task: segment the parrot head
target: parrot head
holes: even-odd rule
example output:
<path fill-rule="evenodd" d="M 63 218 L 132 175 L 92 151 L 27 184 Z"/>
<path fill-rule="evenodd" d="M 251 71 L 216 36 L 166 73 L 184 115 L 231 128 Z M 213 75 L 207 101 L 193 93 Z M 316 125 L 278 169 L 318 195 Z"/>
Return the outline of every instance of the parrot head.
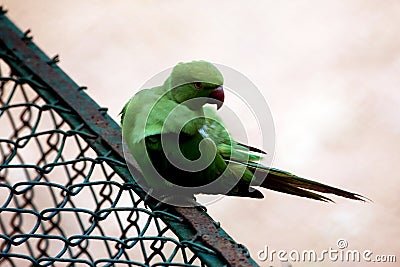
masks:
<path fill-rule="evenodd" d="M 176 102 L 185 104 L 192 109 L 200 109 L 205 103 L 216 104 L 218 110 L 224 102 L 223 77 L 220 71 L 211 63 L 204 61 L 193 61 L 186 63 L 178 63 L 173 69 L 169 81 L 169 86 L 172 97 Z"/>

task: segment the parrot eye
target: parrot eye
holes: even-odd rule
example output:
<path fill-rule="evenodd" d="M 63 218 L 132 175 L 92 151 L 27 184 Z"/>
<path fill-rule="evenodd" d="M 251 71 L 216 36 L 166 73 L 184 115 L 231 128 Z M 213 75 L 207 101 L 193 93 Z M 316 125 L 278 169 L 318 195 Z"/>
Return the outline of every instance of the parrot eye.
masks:
<path fill-rule="evenodd" d="M 195 88 L 201 90 L 199 89 L 203 89 L 203 86 L 201 82 L 194 82 L 193 84 Z"/>

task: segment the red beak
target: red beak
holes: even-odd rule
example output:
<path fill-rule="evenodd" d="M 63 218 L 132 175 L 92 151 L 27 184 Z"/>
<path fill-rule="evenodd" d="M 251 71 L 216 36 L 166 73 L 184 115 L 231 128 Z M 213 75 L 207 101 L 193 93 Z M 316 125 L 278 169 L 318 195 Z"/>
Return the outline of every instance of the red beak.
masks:
<path fill-rule="evenodd" d="M 207 103 L 214 104 L 218 105 L 217 106 L 217 109 L 220 109 L 222 106 L 224 102 L 224 91 L 222 86 L 219 86 L 213 90 L 209 96 Z"/>

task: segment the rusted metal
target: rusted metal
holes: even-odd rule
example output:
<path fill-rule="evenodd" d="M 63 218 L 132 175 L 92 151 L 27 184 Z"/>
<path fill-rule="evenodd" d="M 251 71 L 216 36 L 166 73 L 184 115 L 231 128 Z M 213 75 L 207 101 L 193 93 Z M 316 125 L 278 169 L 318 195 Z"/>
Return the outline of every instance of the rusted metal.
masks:
<path fill-rule="evenodd" d="M 218 223 L 214 222 L 211 217 L 204 213 L 193 212 L 194 208 L 181 207 L 177 207 L 176 209 L 180 215 L 188 221 L 193 227 L 196 231 L 196 235 L 195 238 L 197 238 L 218 252 L 229 264 L 228 266 L 239 267 L 256 266 L 254 261 L 252 260 L 248 251 L 243 245 L 236 243 L 233 239 L 226 235 L 220 233 L 221 229 Z"/>

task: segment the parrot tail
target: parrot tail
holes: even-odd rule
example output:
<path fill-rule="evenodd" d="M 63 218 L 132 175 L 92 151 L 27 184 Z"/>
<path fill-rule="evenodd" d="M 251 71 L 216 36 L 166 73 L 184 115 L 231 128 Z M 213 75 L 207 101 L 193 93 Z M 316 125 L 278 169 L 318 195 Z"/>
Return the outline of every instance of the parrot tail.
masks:
<path fill-rule="evenodd" d="M 251 162 L 249 168 L 253 171 L 256 178 L 253 185 L 284 193 L 326 202 L 334 202 L 329 198 L 318 193 L 328 194 L 332 194 L 346 198 L 365 202 L 369 199 L 361 195 L 350 192 L 314 181 L 302 178 L 288 172 L 273 168 L 269 168 L 265 166 L 254 163 L 253 165 Z"/>

